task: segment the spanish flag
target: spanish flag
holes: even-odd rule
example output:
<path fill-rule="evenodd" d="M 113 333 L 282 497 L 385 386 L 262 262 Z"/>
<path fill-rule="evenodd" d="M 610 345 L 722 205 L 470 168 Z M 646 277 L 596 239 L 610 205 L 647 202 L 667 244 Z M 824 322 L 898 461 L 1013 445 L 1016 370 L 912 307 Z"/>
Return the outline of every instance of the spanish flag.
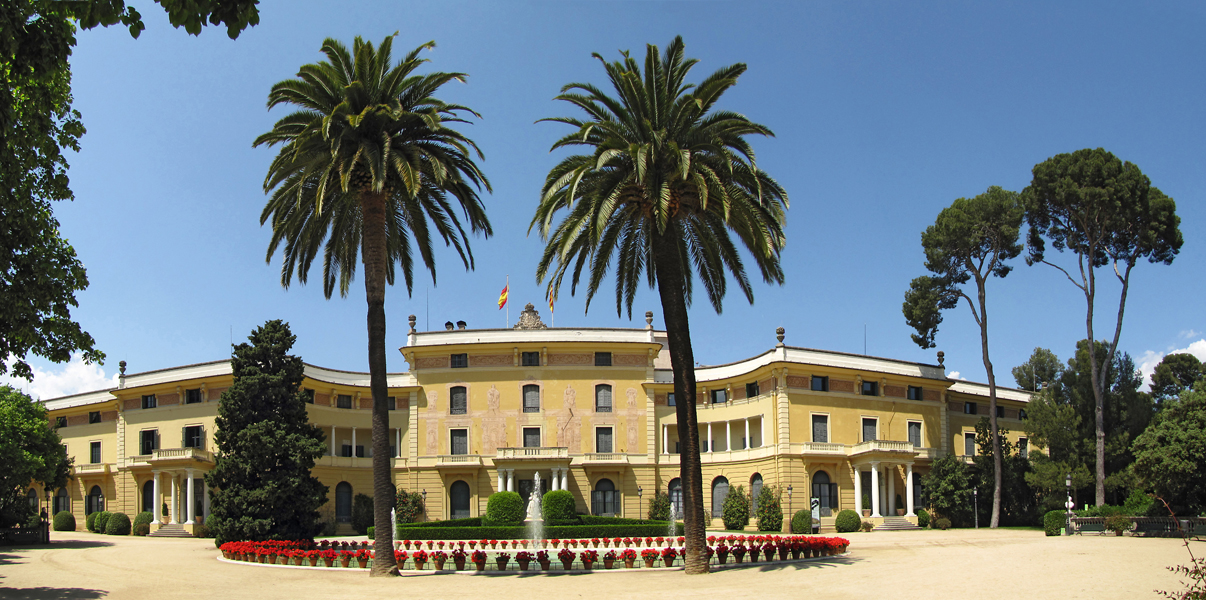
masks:
<path fill-rule="evenodd" d="M 509 284 L 505 285 L 500 294 L 498 301 L 498 306 L 500 310 L 506 305 L 508 298 L 508 292 Z"/>

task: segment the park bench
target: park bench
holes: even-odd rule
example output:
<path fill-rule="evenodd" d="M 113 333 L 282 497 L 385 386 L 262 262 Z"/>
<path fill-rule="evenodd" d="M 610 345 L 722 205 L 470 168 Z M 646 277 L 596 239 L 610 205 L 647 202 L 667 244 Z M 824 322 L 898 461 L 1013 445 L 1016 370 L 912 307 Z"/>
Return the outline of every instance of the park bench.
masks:
<path fill-rule="evenodd" d="M 1079 534 L 1086 533 L 1105 533 L 1105 519 L 1101 517 L 1073 517 L 1070 520 L 1074 532 Z"/>

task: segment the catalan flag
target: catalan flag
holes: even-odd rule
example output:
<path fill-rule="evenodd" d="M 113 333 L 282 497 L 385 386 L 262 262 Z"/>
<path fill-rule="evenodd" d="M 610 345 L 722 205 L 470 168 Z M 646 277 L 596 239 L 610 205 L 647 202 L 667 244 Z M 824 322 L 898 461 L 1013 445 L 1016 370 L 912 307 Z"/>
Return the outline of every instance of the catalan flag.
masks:
<path fill-rule="evenodd" d="M 498 306 L 500 310 L 506 305 L 508 298 L 508 292 L 509 284 L 505 285 L 500 294 L 498 301 Z"/>

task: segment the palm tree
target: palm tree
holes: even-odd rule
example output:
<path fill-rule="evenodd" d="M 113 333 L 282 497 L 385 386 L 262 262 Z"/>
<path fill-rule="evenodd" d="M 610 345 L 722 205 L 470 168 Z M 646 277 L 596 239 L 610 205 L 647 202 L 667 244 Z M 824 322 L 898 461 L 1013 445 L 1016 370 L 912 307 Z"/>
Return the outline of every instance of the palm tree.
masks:
<path fill-rule="evenodd" d="M 557 97 L 582 109 L 589 117 L 544 119 L 571 125 L 576 130 L 554 143 L 553 149 L 576 146 L 591 147 L 591 153 L 568 156 L 548 173 L 539 206 L 531 223 L 547 243 L 536 274 L 539 282 L 549 277 L 548 290 L 554 300 L 565 274 L 572 269 L 571 294 L 575 292 L 584 268 L 588 265 L 587 308 L 616 255 L 616 307 L 619 314 L 625 306 L 631 319 L 632 302 L 643 277 L 660 293 L 672 364 L 681 450 L 687 573 L 706 573 L 709 567 L 704 553 L 707 518 L 703 503 L 694 366 L 687 311 L 692 295 L 693 272 L 697 272 L 714 310 L 721 311 L 728 270 L 750 303 L 754 296 L 737 248 L 728 235 L 733 232 L 753 257 L 766 282 L 783 283 L 780 261 L 787 194 L 769 175 L 757 169 L 746 135 L 773 135 L 769 129 L 733 112 L 711 109 L 747 68 L 741 63 L 722 68 L 696 86 L 683 81 L 696 60 L 684 59 L 682 38 L 676 37 L 660 58 L 657 46 L 648 45 L 644 69 L 624 51 L 623 60 L 609 63 L 597 54 L 618 96 L 611 97 L 590 83 L 569 83 Z M 553 217 L 562 208 L 568 212 L 554 230 Z"/>
<path fill-rule="evenodd" d="M 278 82 L 270 90 L 268 108 L 287 103 L 299 107 L 255 140 L 254 146 L 282 144 L 265 178 L 264 189 L 272 194 L 261 215 L 261 224 L 271 221 L 273 231 L 267 254 L 269 263 L 279 247 L 283 252 L 281 282 L 287 289 L 294 276 L 304 285 L 311 264 L 322 247 L 323 292 L 329 300 L 338 282 L 339 294 L 345 297 L 354 278 L 358 252 L 365 268 L 370 384 L 373 400 L 372 425 L 375 543 L 374 575 L 396 573 L 389 514 L 394 502 L 388 429 L 384 300 L 386 284 L 394 284 L 396 263 L 401 266 L 409 296 L 413 288 L 414 248 L 435 282 L 432 230 L 456 250 L 468 270 L 474 266 L 466 232 L 454 209 L 459 206 L 473 233 L 493 234 L 477 191 L 491 186 L 472 158 L 484 158 L 472 140 L 445 125 L 450 122 L 464 122 L 464 113 L 480 116 L 468 108 L 440 101 L 432 96 L 445 82 L 465 80 L 464 73 L 415 74 L 420 51 L 434 47 L 433 41 L 420 46 L 395 65 L 391 60 L 392 35 L 375 48 L 357 36 L 351 53 L 336 40 L 326 39 L 321 47 L 328 61 L 302 66 L 296 78 Z"/>

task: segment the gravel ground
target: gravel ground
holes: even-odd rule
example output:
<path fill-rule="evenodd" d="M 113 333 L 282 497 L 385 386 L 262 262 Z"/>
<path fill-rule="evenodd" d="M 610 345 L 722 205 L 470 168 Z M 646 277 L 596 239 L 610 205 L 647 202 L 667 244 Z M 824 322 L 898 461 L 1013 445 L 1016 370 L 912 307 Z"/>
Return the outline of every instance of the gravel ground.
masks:
<path fill-rule="evenodd" d="M 799 563 L 762 563 L 703 576 L 686 576 L 680 571 L 619 571 L 582 574 L 511 576 L 428 575 L 399 578 L 369 578 L 362 572 L 264 567 L 220 561 L 211 540 L 165 539 L 106 536 L 82 532 L 54 532 L 50 547 L 0 547 L 0 598 L 41 599 L 76 599 L 109 598 L 128 600 L 219 598 L 232 599 L 391 597 L 398 594 L 423 598 L 514 598 L 569 597 L 643 598 L 663 592 L 688 597 L 703 594 L 719 598 L 935 599 L 1018 598 L 1028 600 L 1052 598 L 1130 599 L 1159 597 L 1153 590 L 1180 590 L 1178 578 L 1164 567 L 1188 562 L 1188 554 L 1180 540 L 1089 535 L 1046 539 L 1040 530 L 970 530 L 852 533 L 849 556 Z M 1206 555 L 1206 542 L 1190 542 L 1195 555 Z"/>

